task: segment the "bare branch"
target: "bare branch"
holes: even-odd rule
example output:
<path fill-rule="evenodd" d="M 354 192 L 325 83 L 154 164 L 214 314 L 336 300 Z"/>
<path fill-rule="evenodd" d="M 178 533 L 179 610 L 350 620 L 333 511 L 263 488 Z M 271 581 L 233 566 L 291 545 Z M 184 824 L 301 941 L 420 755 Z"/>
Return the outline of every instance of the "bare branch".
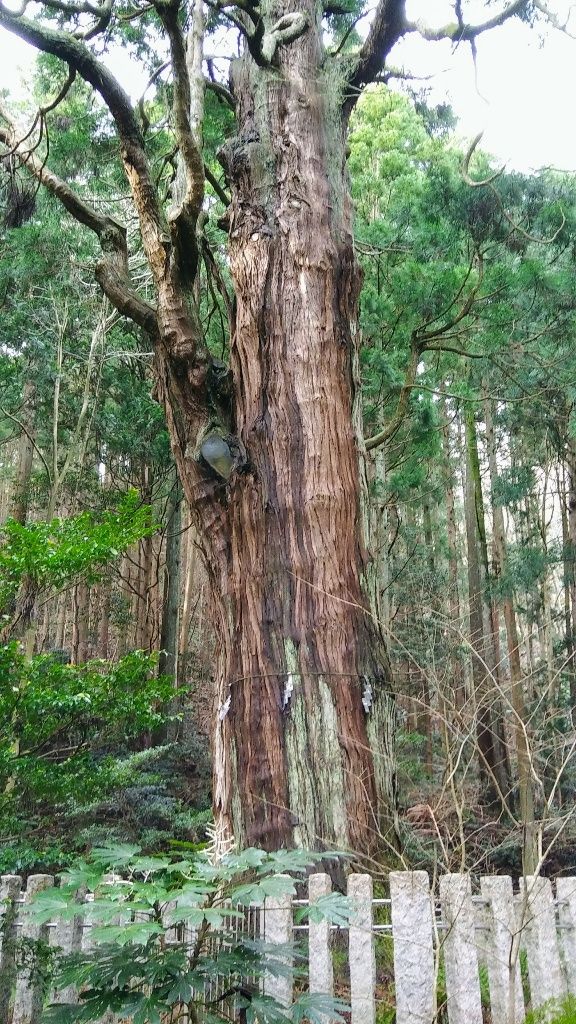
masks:
<path fill-rule="evenodd" d="M 470 161 L 475 150 L 483 136 L 483 132 L 479 132 L 472 141 L 464 157 L 462 165 L 462 175 L 466 183 L 471 187 L 480 187 L 489 185 L 502 175 L 505 169 L 504 166 L 484 179 L 480 180 L 475 180 L 470 177 L 469 170 Z"/>
<path fill-rule="evenodd" d="M 365 447 L 368 452 L 384 444 L 394 436 L 400 428 L 407 412 L 410 393 L 414 387 L 421 354 L 421 349 L 413 337 L 411 343 L 410 358 L 404 381 L 400 391 L 395 414 L 387 425 L 375 435 L 365 440 Z"/>
<path fill-rule="evenodd" d="M 39 457 L 44 467 L 49 485 L 52 481 L 51 472 L 43 453 L 37 444 L 33 435 L 26 426 L 24 422 L 11 413 L 0 404 L 0 413 L 15 423 L 26 436 Z"/>
<path fill-rule="evenodd" d="M 528 6 L 528 0 L 513 0 L 513 2 L 506 5 L 501 11 L 485 21 L 475 25 L 465 24 L 461 17 L 453 22 L 436 29 L 429 26 L 421 19 L 411 22 L 406 22 L 404 32 L 416 32 L 428 41 L 440 41 L 448 39 L 454 42 L 470 42 L 485 32 L 501 26 L 511 18 L 524 12 Z"/>
<path fill-rule="evenodd" d="M 348 39 L 356 27 L 357 24 L 366 17 L 366 13 L 364 12 L 354 18 L 344 33 L 337 47 L 330 55 L 332 57 L 336 57 L 343 49 Z"/>
<path fill-rule="evenodd" d="M 374 80 L 376 82 L 386 84 L 392 79 L 408 81 L 429 81 L 435 76 L 431 75 L 417 75 L 409 72 L 402 68 L 387 65 L 381 75 L 377 76 Z"/>
<path fill-rule="evenodd" d="M 304 13 L 299 11 L 288 12 L 282 15 L 270 29 L 266 30 L 263 20 L 257 8 L 245 0 L 206 0 L 207 5 L 220 12 L 236 26 L 245 39 L 250 53 L 256 64 L 261 67 L 272 67 L 278 46 L 288 44 L 301 36 L 308 28 L 308 19 Z M 231 6 L 240 12 L 239 16 L 230 12 Z M 252 23 L 252 29 L 247 24 L 248 18 Z"/>
<path fill-rule="evenodd" d="M 426 352 L 439 352 L 456 354 L 466 358 L 477 359 L 486 359 L 486 353 L 471 352 L 467 350 L 443 343 L 435 344 L 426 345 Z"/>
<path fill-rule="evenodd" d="M 129 97 L 106 66 L 98 60 L 85 44 L 67 32 L 55 29 L 15 14 L 6 8 L 0 0 L 0 25 L 39 50 L 57 57 L 75 69 L 102 97 L 115 120 L 123 142 L 129 144 L 131 149 L 136 142 L 141 143 L 140 127 L 134 113 Z"/>
<path fill-rule="evenodd" d="M 453 330 L 455 326 L 469 315 L 476 300 L 483 281 L 484 271 L 483 259 L 481 253 L 477 253 L 478 273 L 478 279 L 475 285 L 471 289 L 461 308 L 455 316 L 437 328 L 425 332 L 420 329 L 415 331 L 415 337 L 420 346 L 420 351 L 424 351 L 427 347 L 427 343 Z M 461 288 L 459 295 L 463 292 Z"/>
<path fill-rule="evenodd" d="M 95 5 L 86 0 L 81 3 L 75 3 L 70 0 L 44 0 L 44 4 L 49 8 L 63 13 L 71 17 L 83 14 L 93 15 L 96 19 L 95 23 L 86 30 L 73 32 L 74 37 L 87 41 L 104 31 L 110 23 L 112 12 L 112 0 L 107 0 L 101 5 Z"/>
<path fill-rule="evenodd" d="M 231 201 L 230 197 L 222 187 L 217 179 L 206 165 L 204 168 L 206 178 L 209 183 L 223 204 L 227 207 L 229 206 Z"/>
<path fill-rule="evenodd" d="M 235 109 L 235 99 L 231 92 L 221 83 L 212 78 L 205 78 L 205 87 L 212 91 L 229 105 L 231 109 Z"/>
<path fill-rule="evenodd" d="M 108 68 L 97 59 L 86 45 L 67 33 L 28 19 L 18 18 L 5 8 L 0 0 L 0 24 L 41 51 L 50 53 L 72 66 L 102 97 L 114 119 L 119 137 L 121 156 L 138 216 L 143 246 L 161 302 L 157 312 L 159 331 L 165 351 L 182 360 L 194 360 L 203 344 L 196 323 L 191 319 L 171 255 L 172 244 L 168 234 L 158 192 L 152 177 L 140 126 L 128 96 Z"/>
<path fill-rule="evenodd" d="M 261 23 L 261 17 L 258 9 L 244 0 L 208 0 L 208 5 L 214 9 L 219 11 L 229 17 L 229 9 L 234 8 L 246 14 L 256 27 Z"/>
<path fill-rule="evenodd" d="M 576 38 L 575 34 L 568 31 L 568 25 L 572 11 L 571 7 L 569 11 L 565 22 L 562 22 L 553 12 L 549 10 L 548 5 L 540 0 L 533 0 L 533 6 L 544 15 L 547 21 L 556 29 L 567 35 L 572 39 Z"/>
<path fill-rule="evenodd" d="M 101 6 L 95 5 L 86 0 L 81 3 L 74 3 L 69 0 L 43 0 L 45 6 L 51 9 L 56 10 L 71 16 L 77 15 L 85 13 L 91 14 L 99 18 L 105 14 L 108 8 L 107 4 Z"/>

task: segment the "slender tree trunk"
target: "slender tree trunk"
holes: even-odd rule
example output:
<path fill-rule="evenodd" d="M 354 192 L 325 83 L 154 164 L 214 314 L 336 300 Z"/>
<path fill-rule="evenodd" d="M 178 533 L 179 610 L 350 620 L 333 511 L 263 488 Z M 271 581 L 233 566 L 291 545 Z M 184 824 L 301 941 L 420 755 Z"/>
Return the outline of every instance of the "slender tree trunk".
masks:
<path fill-rule="evenodd" d="M 426 559 L 429 577 L 428 589 L 431 596 L 431 605 L 432 611 L 438 612 L 437 593 L 435 589 L 436 577 L 436 567 L 433 548 L 433 532 L 431 510 L 429 501 L 425 500 L 422 508 L 424 541 L 426 552 Z M 430 778 L 433 773 L 433 740 L 432 693 L 428 673 L 428 666 L 423 665 L 421 669 L 425 706 L 422 710 L 424 717 L 423 722 L 425 729 L 426 741 L 424 765 L 427 774 Z M 437 621 L 434 625 L 434 629 L 438 628 Z"/>
<path fill-rule="evenodd" d="M 23 397 L 23 406 L 21 416 L 22 431 L 18 446 L 16 479 L 9 514 L 14 520 L 22 525 L 26 523 L 30 499 L 30 488 L 33 464 L 34 444 L 35 407 L 36 387 L 35 382 L 31 379 L 27 379 L 24 384 Z"/>
<path fill-rule="evenodd" d="M 75 664 L 84 664 L 88 659 L 89 626 L 90 592 L 88 585 L 83 580 L 75 587 L 74 620 L 72 651 L 72 659 Z"/>
<path fill-rule="evenodd" d="M 570 632 L 572 649 L 576 649 L 576 444 L 573 439 L 569 437 L 567 445 L 567 457 L 566 461 L 568 481 L 568 492 L 567 499 L 568 512 L 567 516 L 568 524 L 568 545 L 566 558 L 569 570 L 569 585 L 571 628 Z M 576 708 L 576 669 L 571 675 L 571 707 Z"/>
<path fill-rule="evenodd" d="M 111 581 L 104 581 L 100 587 L 98 606 L 98 657 L 104 660 L 108 659 L 109 653 L 110 631 L 110 620 L 112 589 Z"/>
<path fill-rule="evenodd" d="M 159 672 L 172 675 L 176 690 L 178 683 L 178 648 L 179 626 L 181 541 L 181 515 L 182 493 L 179 482 L 176 482 L 171 493 L 168 509 L 168 518 L 166 536 L 166 556 L 165 563 L 160 644 L 161 650 L 159 662 Z"/>
<path fill-rule="evenodd" d="M 117 649 L 116 653 L 118 658 L 123 657 L 127 651 L 129 646 L 129 634 L 131 623 L 132 593 L 131 587 L 132 561 L 131 561 L 133 553 L 129 550 L 123 556 L 119 575 L 120 585 L 120 596 L 122 600 L 121 609 L 121 618 L 118 627 Z"/>
<path fill-rule="evenodd" d="M 54 647 L 58 650 L 64 650 L 66 627 L 66 623 L 68 600 L 67 593 L 63 593 L 58 597 L 56 616 L 56 624 L 54 642 Z"/>
<path fill-rule="evenodd" d="M 573 628 L 571 589 L 573 584 L 574 566 L 569 532 L 568 513 L 569 502 L 568 473 L 565 464 L 557 466 L 557 486 L 560 497 L 560 503 L 562 527 L 563 565 L 564 630 L 566 669 L 569 678 L 570 686 L 571 706 L 574 707 L 576 702 L 576 691 L 575 636 Z"/>
<path fill-rule="evenodd" d="M 507 580 L 508 560 L 503 510 L 495 497 L 495 487 L 498 476 L 497 454 L 491 401 L 487 399 L 484 404 L 488 455 L 491 483 L 493 534 L 493 567 L 496 584 L 500 586 L 500 600 L 505 622 L 511 682 L 511 700 L 514 717 L 514 730 L 518 769 L 518 801 L 521 821 L 524 831 L 523 854 L 523 874 L 532 875 L 536 869 L 538 858 L 537 838 L 536 833 L 531 758 L 528 736 L 523 677 L 520 655 L 520 644 L 511 581 Z"/>
<path fill-rule="evenodd" d="M 492 592 L 484 503 L 476 427 L 474 418 L 469 415 L 467 425 L 469 432 L 467 441 L 475 494 L 477 529 L 481 569 L 484 627 L 486 636 L 485 653 L 487 667 L 491 678 L 493 694 L 491 705 L 491 713 L 494 747 L 498 769 L 497 776 L 501 792 L 508 795 L 511 787 L 510 776 L 509 755 L 504 730 L 502 702 L 500 639 L 499 635 L 500 627 L 499 611 Z"/>
<path fill-rule="evenodd" d="M 138 650 L 151 650 L 152 620 L 152 573 L 154 552 L 152 536 L 146 536 L 139 543 L 137 551 L 137 560 L 138 566 L 135 584 L 136 589 L 135 598 L 135 645 Z M 145 464 L 142 469 L 140 484 L 140 492 L 144 503 L 152 505 L 152 481 L 150 467 Z"/>
<path fill-rule="evenodd" d="M 548 555 L 549 541 L 548 537 L 549 525 L 554 513 L 549 517 L 549 466 L 545 465 L 543 477 L 540 508 L 536 518 L 544 555 L 544 566 L 541 578 L 540 591 L 542 654 L 546 665 L 547 675 L 547 689 L 550 708 L 554 705 L 556 685 L 556 677 L 553 646 L 554 642 L 554 631 L 552 617 L 552 601 L 551 588 L 552 584 L 548 562 Z"/>
<path fill-rule="evenodd" d="M 480 555 L 480 541 L 478 491 L 479 473 L 474 414 L 473 407 L 468 407 L 465 416 L 467 464 L 465 504 L 468 568 L 470 639 L 472 650 L 472 665 L 477 711 L 477 738 L 479 754 L 479 767 L 482 790 L 487 805 L 495 808 L 508 793 L 508 782 L 503 773 L 502 759 L 500 754 L 497 734 L 494 727 L 494 704 L 497 699 L 489 670 L 490 654 L 484 614 L 486 581 L 482 580 L 482 563 Z"/>
<path fill-rule="evenodd" d="M 389 563 L 388 556 L 389 532 L 388 511 L 386 489 L 386 464 L 384 446 L 375 453 L 372 469 L 373 473 L 370 506 L 370 542 L 372 558 L 369 580 L 372 597 L 372 606 L 386 636 L 389 629 Z"/>
<path fill-rule="evenodd" d="M 148 536 L 139 542 L 139 562 L 137 606 L 136 641 L 137 648 L 143 650 L 150 650 L 151 646 L 152 615 L 151 602 L 151 589 L 153 550 L 152 537 Z"/>
<path fill-rule="evenodd" d="M 452 645 L 457 646 L 461 617 L 459 586 L 458 550 L 459 546 L 454 491 L 454 477 L 449 427 L 444 399 L 442 403 L 443 463 L 443 479 L 446 498 L 446 521 L 448 548 L 449 610 L 450 621 L 453 632 L 450 637 Z M 466 699 L 464 672 L 460 652 L 456 651 L 456 656 L 452 656 L 452 675 L 453 697 L 452 702 L 456 709 L 462 709 Z"/>
<path fill-rule="evenodd" d="M 199 565 L 198 550 L 195 540 L 195 532 L 191 519 L 188 503 L 184 501 L 183 515 L 184 521 L 184 534 L 186 538 L 184 564 L 181 574 L 184 581 L 182 603 L 179 626 L 179 659 L 182 666 L 187 664 L 190 645 L 190 635 L 193 606 L 193 598 L 195 587 L 199 586 Z M 183 678 L 187 677 L 185 670 Z"/>

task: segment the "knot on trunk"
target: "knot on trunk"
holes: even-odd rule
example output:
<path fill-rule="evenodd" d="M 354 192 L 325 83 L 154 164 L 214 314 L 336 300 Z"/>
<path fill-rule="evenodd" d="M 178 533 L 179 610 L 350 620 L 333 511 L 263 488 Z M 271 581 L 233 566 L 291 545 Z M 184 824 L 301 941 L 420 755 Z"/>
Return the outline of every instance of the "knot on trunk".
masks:
<path fill-rule="evenodd" d="M 261 45 L 261 53 L 264 60 L 270 64 L 272 63 L 278 46 L 286 44 L 293 41 L 303 34 L 308 24 L 306 16 L 303 12 L 292 12 L 281 16 L 269 32 L 264 33 Z"/>
<path fill-rule="evenodd" d="M 189 442 L 185 451 L 185 458 L 194 460 L 206 469 L 212 477 L 216 477 L 226 482 L 230 480 L 233 473 L 245 468 L 247 461 L 245 448 L 239 438 L 220 429 L 211 424 L 197 441 L 196 446 Z"/>

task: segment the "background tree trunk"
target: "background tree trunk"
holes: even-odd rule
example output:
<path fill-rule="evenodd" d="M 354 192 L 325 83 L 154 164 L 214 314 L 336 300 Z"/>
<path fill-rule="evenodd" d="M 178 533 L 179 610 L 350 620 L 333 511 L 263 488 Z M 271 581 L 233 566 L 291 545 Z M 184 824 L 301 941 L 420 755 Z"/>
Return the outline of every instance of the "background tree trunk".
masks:
<path fill-rule="evenodd" d="M 33 380 L 27 379 L 24 386 L 23 395 L 23 406 L 21 416 L 22 431 L 18 445 L 17 470 L 14 488 L 9 514 L 14 520 L 22 525 L 26 523 L 30 498 L 30 488 L 32 473 L 34 449 L 34 433 L 35 411 L 34 405 L 36 393 L 36 386 Z"/>
<path fill-rule="evenodd" d="M 507 786 L 502 787 L 502 769 L 493 721 L 493 706 L 496 696 L 492 684 L 488 665 L 490 657 L 487 647 L 488 640 L 484 615 L 484 584 L 482 577 L 478 523 L 477 488 L 478 479 L 475 425 L 473 407 L 468 407 L 465 417 L 467 462 L 465 502 L 468 574 L 470 637 L 477 722 L 477 736 L 479 759 L 479 769 L 483 798 L 487 806 L 496 808 L 500 806 L 501 797 L 507 795 Z"/>
<path fill-rule="evenodd" d="M 74 609 L 74 622 L 72 648 L 72 659 L 75 664 L 85 663 L 88 659 L 89 625 L 90 592 L 87 584 L 82 580 L 75 588 Z"/>
<path fill-rule="evenodd" d="M 484 406 L 491 485 L 493 530 L 493 562 L 496 584 L 504 582 L 505 589 L 500 598 L 505 621 L 511 685 L 511 701 L 514 714 L 514 731 L 518 771 L 518 802 L 521 821 L 525 833 L 523 845 L 523 870 L 528 876 L 535 871 L 538 859 L 537 842 L 535 824 L 531 755 L 528 737 L 523 677 L 520 655 L 520 647 L 513 593 L 509 590 L 510 582 L 505 579 L 508 568 L 508 558 L 502 505 L 495 499 L 495 488 L 498 476 L 497 454 L 491 401 L 486 398 Z"/>

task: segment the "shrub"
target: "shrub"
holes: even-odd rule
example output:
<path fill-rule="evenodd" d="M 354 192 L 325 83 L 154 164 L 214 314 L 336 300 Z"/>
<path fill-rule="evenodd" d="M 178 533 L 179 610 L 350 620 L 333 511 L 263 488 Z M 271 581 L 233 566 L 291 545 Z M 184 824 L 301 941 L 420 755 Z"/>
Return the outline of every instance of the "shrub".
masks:
<path fill-rule="evenodd" d="M 100 1019 L 108 1011 L 133 1019 L 133 1024 L 163 1024 L 188 1019 L 198 1024 L 218 1024 L 239 1018 L 249 1024 L 284 1024 L 306 1020 L 315 1024 L 325 1024 L 326 1018 L 342 1022 L 343 1004 L 323 996 L 300 993 L 288 1009 L 261 991 L 264 975 L 281 976 L 293 972 L 294 949 L 283 946 L 267 946 L 261 938 L 248 935 L 237 925 L 244 920 L 246 905 L 262 905 L 265 898 L 295 893 L 295 881 L 285 873 L 302 874 L 315 863 L 315 855 L 299 851 L 268 853 L 255 849 L 226 854 L 215 864 L 206 851 L 174 857 L 143 857 L 139 847 L 127 845 L 93 850 L 90 858 L 62 873 L 60 888 L 42 891 L 27 911 L 40 923 L 58 917 L 70 920 L 78 914 L 77 891 L 89 892 L 94 898 L 84 908 L 92 927 L 92 948 L 59 958 L 50 984 L 60 990 L 72 985 L 80 990 L 80 1004 L 52 1004 L 43 1011 L 42 1024 L 79 1024 Z M 341 922 L 345 919 L 345 898 L 336 893 L 315 905 L 310 914 Z"/>

